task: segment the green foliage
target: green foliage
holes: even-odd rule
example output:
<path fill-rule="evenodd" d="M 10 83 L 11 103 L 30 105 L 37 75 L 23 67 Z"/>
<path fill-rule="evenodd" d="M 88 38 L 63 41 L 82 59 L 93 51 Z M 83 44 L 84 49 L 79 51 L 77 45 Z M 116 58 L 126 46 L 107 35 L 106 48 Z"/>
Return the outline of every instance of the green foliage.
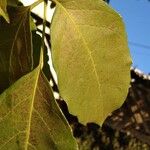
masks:
<path fill-rule="evenodd" d="M 107 115 L 122 104 L 127 94 L 130 78 L 129 74 L 131 61 L 129 54 L 124 26 L 121 17 L 109 7 L 101 0 L 78 0 L 74 1 L 68 0 L 53 0 L 56 4 L 56 8 L 51 27 L 51 38 L 53 62 L 58 76 L 58 86 L 62 97 L 67 101 L 70 112 L 78 116 L 80 121 L 84 124 L 88 122 L 94 122 L 102 124 Z M 41 150 L 73 150 L 77 149 L 77 145 L 73 136 L 70 128 L 65 118 L 55 100 L 52 89 L 48 81 L 52 80 L 51 71 L 48 62 L 49 58 L 48 53 L 48 49 L 44 41 L 45 33 L 45 28 L 46 22 L 43 21 L 43 32 L 42 37 L 37 34 L 38 29 L 30 15 L 32 8 L 39 4 L 42 0 L 38 1 L 29 7 L 17 6 L 19 0 L 1 0 L 0 3 L 0 94 L 0 149 L 5 150 L 15 150 L 19 149 L 24 150 L 34 149 Z M 45 13 L 46 11 L 46 1 L 45 3 Z M 46 15 L 44 12 L 44 20 Z"/>
<path fill-rule="evenodd" d="M 56 103 L 54 99 L 52 91 L 46 79 L 40 69 L 40 65 L 30 73 L 20 79 L 3 93 L 0 97 L 1 104 L 0 107 L 1 112 L 0 115 L 0 131 L 1 129 L 0 138 L 0 149 L 7 150 L 11 147 L 11 150 L 24 149 L 24 150 L 31 149 L 47 150 L 51 149 L 55 150 L 56 149 L 65 150 L 72 149 L 76 149 L 76 144 L 74 140 L 72 140 L 72 136 L 69 129 L 68 125 Z"/>
<path fill-rule="evenodd" d="M 127 95 L 130 79 L 130 74 L 129 74 L 131 62 L 124 25 L 121 17 L 104 2 L 100 0 L 78 0 L 74 1 L 66 0 L 55 0 L 56 4 L 56 8 L 51 27 L 51 37 L 53 62 L 58 78 L 58 84 L 61 96 L 67 101 L 70 112 L 78 116 L 81 123 L 91 122 L 102 123 L 109 113 L 118 108 L 124 101 Z"/>
<path fill-rule="evenodd" d="M 0 93 L 5 89 L 9 87 L 9 85 L 13 83 L 23 75 L 24 75 L 32 70 L 32 62 L 33 64 L 32 57 L 31 37 L 31 35 L 29 21 L 30 11 L 30 7 L 23 7 L 15 8 L 9 7 L 8 12 L 10 17 L 11 23 L 9 24 L 2 19 L 4 18 L 0 18 L 0 43 L 1 41 L 0 48 L 0 54 L 1 58 L 0 65 L 1 74 L 0 75 L 0 82 L 1 84 L 0 89 Z"/>
<path fill-rule="evenodd" d="M 0 97 L 0 141 L 0 149 L 6 150 L 9 149 L 13 150 L 20 149 L 25 149 L 23 150 L 32 149 L 44 150 L 55 149 L 65 150 L 72 149 L 77 149 L 77 145 L 72 135 L 71 130 L 59 107 L 58 107 L 54 98 L 52 90 L 46 78 L 41 69 L 41 65 L 39 65 L 40 54 L 41 44 L 41 38 L 33 31 L 31 35 L 30 22 L 30 7 L 25 7 L 8 7 L 8 11 L 10 18 L 11 23 L 9 24 L 2 18 L 0 18 L 0 43 L 0 70 L 1 68 L 0 81 L 1 84 L 0 89 L 1 94 Z M 44 68 L 46 76 L 49 69 L 47 62 L 47 53 L 44 49 Z M 35 43 L 39 41 L 39 44 Z"/>

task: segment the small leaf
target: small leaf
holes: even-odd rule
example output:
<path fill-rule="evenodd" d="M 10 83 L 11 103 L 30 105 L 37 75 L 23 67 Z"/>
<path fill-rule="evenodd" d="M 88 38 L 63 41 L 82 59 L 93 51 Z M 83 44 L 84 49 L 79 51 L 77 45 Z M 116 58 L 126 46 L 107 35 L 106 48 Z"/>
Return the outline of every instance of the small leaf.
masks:
<path fill-rule="evenodd" d="M 31 71 L 32 69 L 32 52 L 31 39 L 30 22 L 29 24 L 30 18 L 30 7 L 23 7 L 15 8 L 9 7 L 8 10 L 11 22 L 10 24 L 6 23 L 1 17 L 0 20 L 0 72 L 1 70 L 0 77 L 0 84 L 1 82 L 0 90 L 0 94 L 5 89 L 9 87 L 9 85 L 13 83 L 22 76 Z"/>
<path fill-rule="evenodd" d="M 118 108 L 124 101 L 127 95 L 130 81 L 130 68 L 131 62 L 124 25 L 120 15 L 118 14 L 104 2 L 101 0 L 78 0 L 74 1 L 70 0 L 54 0 L 56 7 L 52 22 L 51 31 L 52 54 L 53 62 L 58 78 L 58 84 L 61 96 L 67 101 L 70 112 L 78 116 L 80 121 L 83 123 L 91 122 L 102 123 L 109 113 Z"/>
<path fill-rule="evenodd" d="M 34 22 L 34 18 L 33 20 L 32 16 L 30 16 L 30 27 L 31 31 L 33 31 L 37 30 L 36 24 Z"/>
<path fill-rule="evenodd" d="M 40 66 L 39 66 L 30 73 L 24 76 L 17 81 L 8 89 L 3 92 L 0 96 L 0 149 L 7 150 L 12 149 L 10 150 L 15 150 L 19 149 L 24 150 L 34 149 L 39 150 L 76 150 L 77 146 L 75 140 L 74 140 L 67 122 L 61 112 L 55 101 L 53 94 L 48 82 L 43 74 L 40 70 Z"/>
<path fill-rule="evenodd" d="M 7 5 L 7 1 L 5 0 L 1 0 L 0 3 L 0 16 L 4 17 L 4 18 L 7 22 L 8 24 L 9 22 L 9 17 L 6 9 Z"/>

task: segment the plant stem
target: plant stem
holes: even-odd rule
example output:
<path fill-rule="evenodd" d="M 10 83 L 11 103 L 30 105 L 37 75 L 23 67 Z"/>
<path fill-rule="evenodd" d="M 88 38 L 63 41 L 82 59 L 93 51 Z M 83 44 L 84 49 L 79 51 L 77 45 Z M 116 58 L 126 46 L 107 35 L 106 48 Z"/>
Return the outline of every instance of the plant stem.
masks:
<path fill-rule="evenodd" d="M 39 0 L 37 1 L 32 4 L 31 3 L 30 9 L 31 7 L 31 10 L 45 0 Z"/>

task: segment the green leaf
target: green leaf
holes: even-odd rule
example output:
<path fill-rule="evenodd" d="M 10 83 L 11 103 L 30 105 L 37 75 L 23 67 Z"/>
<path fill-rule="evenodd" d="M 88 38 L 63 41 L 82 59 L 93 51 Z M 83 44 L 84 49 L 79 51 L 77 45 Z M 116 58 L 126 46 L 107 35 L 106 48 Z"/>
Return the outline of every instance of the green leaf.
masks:
<path fill-rule="evenodd" d="M 32 69 L 32 46 L 31 41 L 30 20 L 30 7 L 24 7 L 14 8 L 10 7 L 9 6 L 8 11 L 10 17 L 11 23 L 9 24 L 4 21 L 3 18 L 0 18 L 0 85 L 1 83 L 0 90 L 0 94 L 5 89 L 9 87 L 9 85 L 13 83 L 22 76 L 31 71 Z"/>
<path fill-rule="evenodd" d="M 67 122 L 61 112 L 55 101 L 53 94 L 48 82 L 43 74 L 40 70 L 40 66 L 34 70 L 30 73 L 24 76 L 17 81 L 8 89 L 3 92 L 0 96 L 0 149 L 5 150 L 27 150 L 31 149 L 42 150 L 73 150 L 78 149 L 75 140 L 74 140 Z"/>
<path fill-rule="evenodd" d="M 130 70 L 131 60 L 128 47 L 126 34 L 123 21 L 119 14 L 116 12 L 101 0 L 78 0 L 74 1 L 70 0 L 53 0 L 56 4 L 56 9 L 52 21 L 51 32 L 52 54 L 54 67 L 58 77 L 58 84 L 61 96 L 67 101 L 70 112 L 78 116 L 80 121 L 83 123 L 91 122 L 102 123 L 109 113 L 118 108 L 124 101 L 127 95 L 130 81 Z"/>
<path fill-rule="evenodd" d="M 36 24 L 35 24 L 33 19 L 31 15 L 30 18 L 30 27 L 31 31 L 33 31 L 37 30 Z"/>
<path fill-rule="evenodd" d="M 5 0 L 1 0 L 0 3 L 0 16 L 4 17 L 4 18 L 7 22 L 8 24 L 9 22 L 9 17 L 7 13 L 6 6 L 7 8 L 7 1 Z"/>

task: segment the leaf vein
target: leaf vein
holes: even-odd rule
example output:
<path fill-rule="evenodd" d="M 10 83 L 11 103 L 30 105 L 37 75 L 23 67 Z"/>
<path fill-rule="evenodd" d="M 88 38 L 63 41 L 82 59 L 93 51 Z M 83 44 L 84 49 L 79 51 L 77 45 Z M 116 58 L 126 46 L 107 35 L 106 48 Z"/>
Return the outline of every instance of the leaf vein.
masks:
<path fill-rule="evenodd" d="M 94 60 L 90 49 L 89 48 L 87 43 L 82 34 L 76 25 L 73 19 L 66 9 L 60 4 L 61 3 L 57 1 L 59 0 L 54 0 L 64 11 L 66 14 L 70 19 L 74 26 L 76 30 L 80 36 L 81 37 L 86 49 L 87 49 L 88 54 L 92 63 L 94 71 L 98 86 L 98 89 L 101 96 L 101 85 L 99 81 L 99 77 L 97 72 L 96 65 Z"/>
<path fill-rule="evenodd" d="M 7 144 L 11 141 L 16 137 L 22 133 L 25 133 L 25 131 L 21 131 L 11 137 L 2 145 L 1 145 L 0 149 L 1 149 Z"/>

